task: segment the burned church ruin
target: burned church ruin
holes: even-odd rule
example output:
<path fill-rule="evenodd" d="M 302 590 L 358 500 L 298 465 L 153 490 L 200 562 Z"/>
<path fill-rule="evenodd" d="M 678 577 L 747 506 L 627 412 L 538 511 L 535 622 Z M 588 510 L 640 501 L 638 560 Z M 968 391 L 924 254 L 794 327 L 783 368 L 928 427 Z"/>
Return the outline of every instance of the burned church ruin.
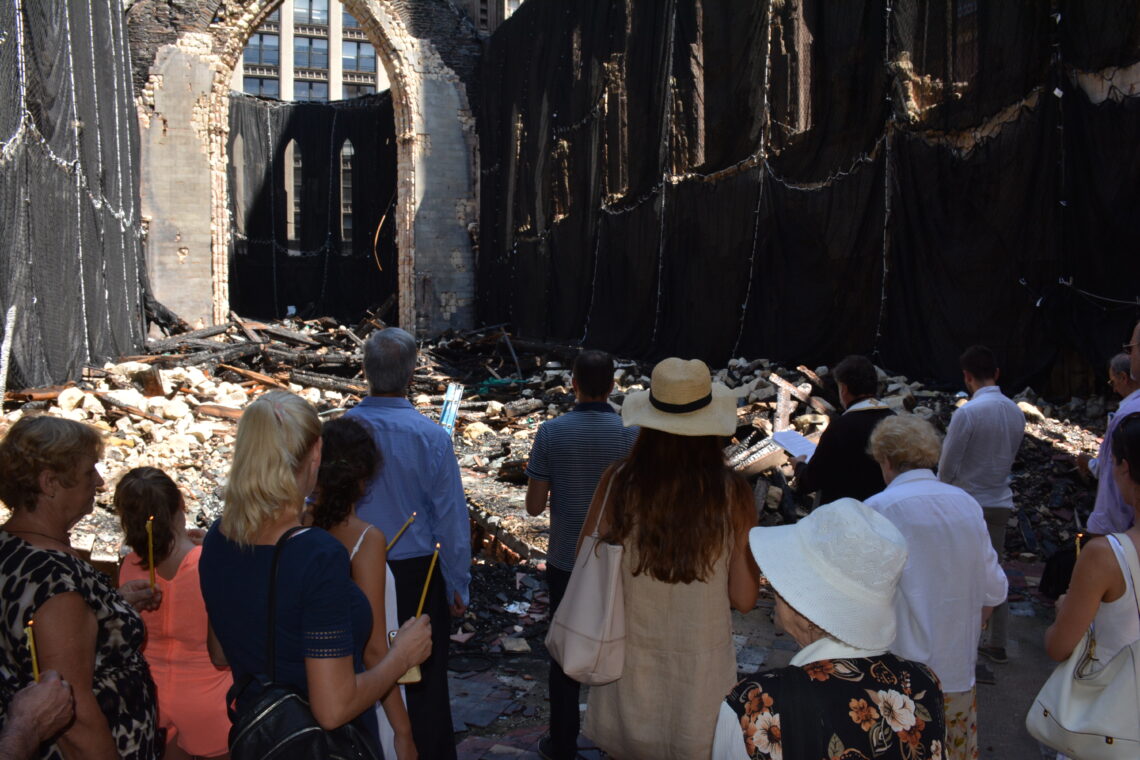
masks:
<path fill-rule="evenodd" d="M 7 74 L 0 109 L 4 203 L 9 209 L 3 258 L 4 375 L 12 385 L 34 385 L 75 377 L 86 362 L 138 353 L 146 331 L 146 306 L 165 306 L 188 322 L 221 323 L 234 311 L 279 318 L 293 310 L 348 319 L 392 297 L 391 320 L 424 335 L 505 322 L 520 336 L 596 346 L 639 359 L 688 354 L 719 363 L 739 355 L 821 363 L 858 350 L 909 376 L 953 380 L 958 348 L 982 340 L 1000 350 L 1009 381 L 1043 380 L 1053 367 L 1102 362 L 1135 315 L 1135 226 L 1140 38 L 1140 3 L 978 3 L 965 0 L 873 0 L 849 5 L 802 0 L 720 4 L 699 0 L 526 0 L 506 21 L 488 16 L 485 3 L 444 0 L 345 0 L 391 83 L 390 93 L 353 103 L 279 104 L 231 93 L 234 71 L 252 34 L 281 6 L 280 0 L 9 1 L 0 12 L 0 65 Z M 299 224 L 289 193 L 306 209 Z"/>

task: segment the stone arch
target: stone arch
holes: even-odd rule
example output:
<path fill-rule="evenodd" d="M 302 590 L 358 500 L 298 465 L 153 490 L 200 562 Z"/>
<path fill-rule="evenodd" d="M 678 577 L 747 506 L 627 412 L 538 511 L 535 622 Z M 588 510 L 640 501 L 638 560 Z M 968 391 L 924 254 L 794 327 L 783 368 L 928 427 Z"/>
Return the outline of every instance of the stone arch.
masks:
<path fill-rule="evenodd" d="M 474 265 L 471 236 L 477 228 L 477 149 L 474 117 L 466 83 L 473 81 L 479 46 L 475 31 L 448 0 L 342 0 L 345 9 L 357 18 L 386 70 L 392 92 L 397 140 L 397 188 L 396 231 L 400 325 L 418 334 L 433 334 L 449 328 L 470 327 L 474 321 Z M 136 84 L 142 67 L 147 73 L 140 90 L 140 119 L 145 128 L 157 116 L 156 97 L 175 52 L 207 63 L 210 83 L 194 107 L 195 130 L 203 140 L 210 176 L 209 240 L 212 320 L 223 321 L 228 313 L 230 219 L 226 178 L 230 80 L 247 40 L 282 0 L 223 0 L 208 17 L 203 10 L 177 21 L 175 31 L 156 41 L 145 35 L 147 14 L 169 13 L 159 0 L 137 0 L 139 23 L 129 18 L 136 61 Z M 163 157 L 144 153 L 144 175 L 149 160 L 157 162 Z M 148 254 L 148 259 L 164 256 L 159 250 Z"/>

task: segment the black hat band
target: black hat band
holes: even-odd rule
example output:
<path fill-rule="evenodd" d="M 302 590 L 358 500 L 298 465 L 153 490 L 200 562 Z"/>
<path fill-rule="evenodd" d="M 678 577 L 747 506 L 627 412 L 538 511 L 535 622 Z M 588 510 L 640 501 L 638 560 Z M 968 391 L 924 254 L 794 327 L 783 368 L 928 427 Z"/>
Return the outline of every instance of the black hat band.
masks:
<path fill-rule="evenodd" d="M 709 405 L 712 401 L 713 396 L 711 392 L 704 397 L 688 403 L 682 404 L 674 404 L 661 401 L 654 396 L 651 389 L 649 396 L 649 400 L 652 406 L 660 411 L 673 414 L 681 414 L 699 410 Z"/>

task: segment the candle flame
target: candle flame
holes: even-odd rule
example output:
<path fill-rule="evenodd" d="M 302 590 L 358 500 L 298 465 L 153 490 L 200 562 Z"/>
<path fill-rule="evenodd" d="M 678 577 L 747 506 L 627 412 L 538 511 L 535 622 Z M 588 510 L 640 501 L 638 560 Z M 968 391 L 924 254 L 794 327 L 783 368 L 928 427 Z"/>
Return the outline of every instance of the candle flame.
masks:
<path fill-rule="evenodd" d="M 436 550 L 438 551 L 440 548 L 441 545 L 438 541 L 435 546 Z"/>

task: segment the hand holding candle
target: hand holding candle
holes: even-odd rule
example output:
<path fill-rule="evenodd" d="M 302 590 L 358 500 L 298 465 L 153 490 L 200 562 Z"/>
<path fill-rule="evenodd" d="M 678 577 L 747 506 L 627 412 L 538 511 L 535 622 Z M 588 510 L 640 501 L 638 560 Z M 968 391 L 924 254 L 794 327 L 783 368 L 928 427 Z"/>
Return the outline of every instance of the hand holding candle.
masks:
<path fill-rule="evenodd" d="M 153 524 L 154 515 L 148 517 L 146 525 L 149 574 L 150 589 L 154 589 L 156 585 L 156 573 L 154 557 Z"/>
<path fill-rule="evenodd" d="M 30 619 L 25 628 L 25 633 L 29 650 L 33 673 L 33 678 L 37 683 L 40 679 L 40 672 L 34 634 L 34 619 Z"/>
<path fill-rule="evenodd" d="M 421 616 L 439 552 L 440 545 L 437 542 L 427 574 L 414 620 Z M 402 676 L 398 679 L 397 683 L 402 684 L 417 683 L 421 681 L 422 677 L 419 666 L 417 665 L 411 668 Z M 389 643 L 391 647 L 396 632 L 392 631 L 389 635 Z"/>
<path fill-rule="evenodd" d="M 395 536 L 391 539 L 387 545 L 386 550 L 390 552 L 392 548 L 400 538 L 410 524 L 414 522 L 418 513 L 414 511 L 412 513 Z"/>

